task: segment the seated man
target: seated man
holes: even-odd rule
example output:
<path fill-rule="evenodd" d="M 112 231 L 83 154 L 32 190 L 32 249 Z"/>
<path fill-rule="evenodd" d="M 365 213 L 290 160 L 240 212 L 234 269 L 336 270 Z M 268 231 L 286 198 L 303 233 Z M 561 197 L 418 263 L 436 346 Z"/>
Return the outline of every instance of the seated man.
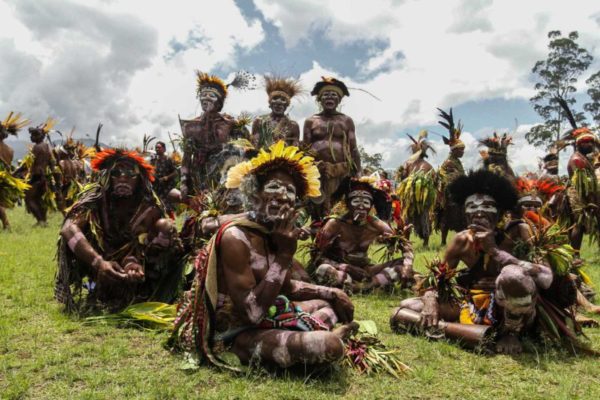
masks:
<path fill-rule="evenodd" d="M 413 281 L 413 255 L 411 243 L 402 236 L 404 232 L 397 236 L 387 223 L 369 214 L 375 202 L 378 205 L 386 202 L 385 193 L 375 188 L 365 180 L 351 179 L 346 187 L 345 200 L 348 210 L 342 217 L 329 219 L 317 234 L 316 244 L 318 253 L 313 263 L 316 269 L 314 275 L 317 282 L 325 285 L 357 291 L 389 286 L 396 282 L 400 282 L 405 285 Z M 379 238 L 388 240 L 397 244 L 402 252 L 402 257 L 384 263 L 374 264 L 368 257 L 369 247 Z"/>
<path fill-rule="evenodd" d="M 499 336 L 495 350 L 504 353 L 519 353 L 522 347 L 518 336 L 533 325 L 536 315 L 536 299 L 539 290 L 548 289 L 553 279 L 551 269 L 546 266 L 517 259 L 514 255 L 514 242 L 496 227 L 504 212 L 515 208 L 517 201 L 516 191 L 508 179 L 489 171 L 480 170 L 456 179 L 449 187 L 451 197 L 459 204 L 464 204 L 468 229 L 457 234 L 446 251 L 445 264 L 451 270 L 455 270 L 461 260 L 468 268 L 458 275 L 458 284 L 467 290 L 466 302 L 461 307 L 458 302 L 438 303 L 436 290 L 429 290 L 421 297 L 404 300 L 394 312 L 390 321 L 393 329 L 406 325 L 402 310 L 407 309 L 420 313 L 420 324 L 426 328 L 438 326 L 438 318 L 447 321 L 459 321 L 472 327 L 476 324 L 495 326 Z"/>
<path fill-rule="evenodd" d="M 246 365 L 254 360 L 284 368 L 299 364 L 326 364 L 341 359 L 344 354 L 343 339 L 355 328 L 355 324 L 350 324 L 353 318 L 353 306 L 347 295 L 340 290 L 300 282 L 290 278 L 290 271 L 297 242 L 297 231 L 294 227 L 296 200 L 319 195 L 319 174 L 310 157 L 306 157 L 294 147 L 286 147 L 282 140 L 249 161 L 243 162 L 229 170 L 226 187 L 239 188 L 252 204 L 253 210 L 222 225 L 206 247 L 200 252 L 196 262 L 196 276 L 191 291 L 186 293 L 179 307 L 172 339 L 176 347 L 195 354 L 200 359 L 221 367 L 232 368 L 215 355 L 226 346 Z M 337 322 L 348 323 L 333 330 Z"/>
<path fill-rule="evenodd" d="M 165 218 L 165 212 L 152 190 L 153 168 L 136 153 L 123 150 L 106 150 L 99 153 L 92 162 L 92 167 L 97 174 L 96 182 L 85 187 L 78 200 L 67 214 L 61 232 L 58 253 L 58 271 L 54 296 L 70 311 L 79 311 L 84 299 L 81 295 L 84 287 L 88 294 L 86 299 L 91 306 L 98 302 L 113 310 L 125 307 L 130 303 L 150 300 L 170 302 L 176 298 L 182 279 L 182 269 L 178 261 L 180 245 L 176 238 L 176 230 L 171 220 Z"/>

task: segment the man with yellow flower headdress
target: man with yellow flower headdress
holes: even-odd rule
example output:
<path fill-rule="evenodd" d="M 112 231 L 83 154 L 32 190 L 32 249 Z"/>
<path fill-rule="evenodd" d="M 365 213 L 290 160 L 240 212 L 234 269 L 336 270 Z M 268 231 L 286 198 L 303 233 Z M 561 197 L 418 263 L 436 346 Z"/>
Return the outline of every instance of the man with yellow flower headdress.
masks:
<path fill-rule="evenodd" d="M 24 193 L 28 186 L 23 180 L 17 178 L 12 175 L 12 165 L 14 150 L 3 141 L 10 135 L 17 135 L 18 131 L 29 123 L 28 120 L 21 118 L 21 114 L 10 112 L 6 119 L 0 122 L 0 218 L 4 229 L 9 229 L 10 225 L 4 208 L 12 208 L 19 199 L 24 197 Z"/>
<path fill-rule="evenodd" d="M 329 77 L 323 77 L 321 81 L 317 82 L 310 94 L 316 97 L 323 111 L 306 119 L 303 130 L 303 138 L 304 146 L 313 154 L 319 163 L 318 167 L 321 174 L 321 196 L 311 200 L 312 206 L 311 214 L 314 221 L 320 221 L 328 215 L 333 205 L 332 197 L 345 177 L 360 175 L 361 167 L 361 162 L 356 140 L 355 127 L 353 119 L 337 110 L 343 96 L 349 96 L 348 88 L 342 81 Z"/>
<path fill-rule="evenodd" d="M 311 198 L 319 195 L 319 173 L 311 157 L 306 156 L 295 146 L 286 147 L 282 140 L 267 149 L 261 149 L 257 157 L 232 167 L 228 173 L 226 187 L 240 188 L 247 200 L 250 212 L 222 225 L 206 247 L 199 254 L 195 264 L 196 274 L 191 291 L 187 293 L 179 307 L 172 339 L 176 347 L 194 354 L 198 359 L 221 367 L 232 368 L 219 358 L 218 353 L 228 348 L 245 364 L 258 361 L 284 368 L 299 364 L 323 364 L 339 360 L 345 354 L 342 340 L 357 326 L 350 323 L 353 318 L 353 304 L 343 291 L 293 280 L 290 276 L 299 231 L 295 228 L 297 202 L 307 197 Z M 337 322 L 348 323 L 333 330 Z"/>
<path fill-rule="evenodd" d="M 292 98 L 302 91 L 298 80 L 290 78 L 284 78 L 276 76 L 265 76 L 265 86 L 269 99 L 269 106 L 272 110 L 270 114 L 260 116 L 255 119 L 252 126 L 252 143 L 257 148 L 267 148 L 272 144 L 280 140 L 284 140 L 287 145 L 298 146 L 300 137 L 299 127 L 296 121 L 291 120 L 285 113 L 290 104 Z"/>
<path fill-rule="evenodd" d="M 18 174 L 25 172 L 27 173 L 26 178 L 27 182 L 31 187 L 26 191 L 25 200 L 27 211 L 35 217 L 38 226 L 46 226 L 47 211 L 57 209 L 56 199 L 57 193 L 54 175 L 57 164 L 50 145 L 44 141 L 56 122 L 53 118 L 48 118 L 44 123 L 36 127 L 29 127 L 30 139 L 34 144 L 30 151 L 26 156 L 16 172 Z"/>

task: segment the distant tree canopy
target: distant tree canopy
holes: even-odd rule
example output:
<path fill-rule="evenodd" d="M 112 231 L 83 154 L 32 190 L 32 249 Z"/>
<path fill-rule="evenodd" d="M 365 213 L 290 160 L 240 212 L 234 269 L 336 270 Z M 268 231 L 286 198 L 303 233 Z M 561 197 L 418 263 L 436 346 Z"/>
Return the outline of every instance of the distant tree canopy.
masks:
<path fill-rule="evenodd" d="M 579 37 L 577 32 L 571 32 L 565 38 L 560 31 L 551 31 L 547 34 L 550 41 L 548 46 L 549 50 L 547 59 L 538 61 L 531 70 L 537 80 L 534 87 L 538 94 L 529 99 L 535 111 L 543 118 L 544 122 L 532 128 L 526 135 L 528 142 L 537 146 L 545 144 L 549 146 L 560 137 L 562 124 L 565 119 L 564 114 L 557 100 L 562 97 L 570 106 L 576 102 L 572 94 L 577 91 L 575 85 L 582 73 L 586 71 L 593 59 L 586 49 L 580 47 L 576 41 Z M 578 122 L 584 125 L 584 113 L 573 110 L 573 114 Z"/>
<path fill-rule="evenodd" d="M 366 152 L 363 146 L 359 146 L 359 151 L 363 168 L 367 168 L 373 170 L 377 170 L 382 168 L 381 163 L 383 159 L 382 154 L 378 153 L 370 154 Z"/>
<path fill-rule="evenodd" d="M 591 102 L 584 104 L 584 110 L 591 114 L 593 120 L 596 126 L 596 127 L 600 127 L 600 70 L 589 77 L 586 81 L 586 83 L 588 86 L 587 94 L 589 95 Z"/>

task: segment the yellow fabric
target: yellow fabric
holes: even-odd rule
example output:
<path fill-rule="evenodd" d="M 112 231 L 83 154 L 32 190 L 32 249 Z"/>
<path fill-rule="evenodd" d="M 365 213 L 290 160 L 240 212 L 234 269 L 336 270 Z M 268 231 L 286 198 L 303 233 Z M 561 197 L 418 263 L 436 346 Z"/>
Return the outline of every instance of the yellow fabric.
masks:
<path fill-rule="evenodd" d="M 460 323 L 465 324 L 474 324 L 477 317 L 474 311 L 478 311 L 489 308 L 491 303 L 491 293 L 486 291 L 473 289 L 469 291 L 471 301 L 464 301 L 461 310 L 459 319 Z"/>

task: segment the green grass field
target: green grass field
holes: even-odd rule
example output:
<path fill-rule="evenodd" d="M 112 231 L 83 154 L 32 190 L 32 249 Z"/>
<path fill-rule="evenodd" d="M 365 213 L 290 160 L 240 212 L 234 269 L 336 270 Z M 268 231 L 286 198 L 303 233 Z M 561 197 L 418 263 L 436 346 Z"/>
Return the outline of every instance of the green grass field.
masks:
<path fill-rule="evenodd" d="M 339 369 L 320 377 L 286 373 L 276 377 L 257 370 L 240 377 L 205 367 L 192 372 L 181 369 L 182 359 L 161 347 L 168 334 L 129 328 L 116 328 L 104 325 L 88 325 L 63 314 L 53 299 L 53 281 L 56 265 L 55 255 L 57 234 L 62 218 L 57 214 L 52 215 L 48 228 L 32 228 L 33 218 L 18 209 L 9 211 L 13 232 L 0 232 L 0 399 L 65 399 L 69 398 L 110 399 L 138 398 L 145 399 L 236 399 L 241 398 L 282 399 L 324 399 L 345 398 L 368 399 L 390 398 L 397 399 L 499 399 L 600 398 L 600 364 L 597 359 L 583 356 L 576 357 L 554 349 L 538 348 L 531 352 L 517 357 L 476 355 L 447 342 L 430 342 L 423 338 L 392 334 L 388 325 L 389 314 L 401 299 L 400 295 L 355 296 L 356 320 L 371 319 L 377 322 L 382 342 L 401 351 L 403 361 L 413 369 L 398 381 L 386 375 L 361 376 L 351 370 Z M 586 247 L 584 257 L 592 262 L 588 270 L 595 282 L 600 282 L 600 255 Z M 417 239 L 416 252 L 417 269 L 422 270 L 426 258 L 431 259 L 438 250 L 423 251 Z M 600 329 L 585 329 L 595 349 L 600 349 Z M 433 237 L 433 247 L 439 244 L 439 237 Z"/>

